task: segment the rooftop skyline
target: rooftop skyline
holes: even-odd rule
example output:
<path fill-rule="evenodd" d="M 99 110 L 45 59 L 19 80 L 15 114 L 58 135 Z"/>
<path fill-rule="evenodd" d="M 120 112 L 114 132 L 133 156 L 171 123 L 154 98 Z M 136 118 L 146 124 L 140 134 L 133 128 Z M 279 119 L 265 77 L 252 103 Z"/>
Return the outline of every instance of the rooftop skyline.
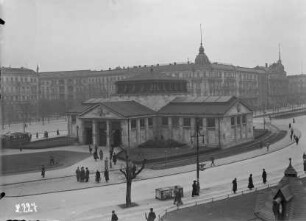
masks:
<path fill-rule="evenodd" d="M 282 62 L 288 74 L 300 74 L 303 66 L 306 62 L 305 56 L 306 46 L 306 2 L 295 0 L 290 1 L 280 0 L 257 1 L 229 0 L 208 1 L 194 0 L 170 0 L 166 1 L 158 0 L 131 0 L 127 1 L 111 0 L 91 0 L 87 1 L 77 0 L 49 0 L 45 1 L 31 0 L 26 1 L 16 0 L 0 0 L 2 7 L 0 15 L 7 23 L 0 28 L 1 40 L 1 66 L 22 67 L 36 70 L 37 63 L 40 67 L 40 71 L 63 71 L 87 69 L 98 70 L 126 66 L 164 64 L 176 62 L 193 62 L 199 50 L 201 38 L 200 31 L 200 24 L 202 24 L 204 50 L 210 61 L 232 64 L 236 66 L 251 67 L 262 66 L 278 61 L 280 44 Z"/>

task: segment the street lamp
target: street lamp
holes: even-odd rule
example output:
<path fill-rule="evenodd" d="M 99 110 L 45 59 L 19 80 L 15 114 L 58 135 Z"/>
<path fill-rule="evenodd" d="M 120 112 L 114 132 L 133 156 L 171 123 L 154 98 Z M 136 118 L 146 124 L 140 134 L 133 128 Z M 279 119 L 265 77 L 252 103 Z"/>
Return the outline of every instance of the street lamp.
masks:
<path fill-rule="evenodd" d="M 204 134 L 200 134 L 199 131 L 199 125 L 200 119 L 196 119 L 196 134 L 191 136 L 191 138 L 196 138 L 196 143 L 197 147 L 196 152 L 196 171 L 197 187 L 197 195 L 199 195 L 200 191 L 200 185 L 199 176 L 200 166 L 202 171 L 203 169 L 204 171 L 204 166 L 206 165 L 200 165 L 199 160 L 199 137 L 203 137 L 203 144 L 204 142 Z"/>

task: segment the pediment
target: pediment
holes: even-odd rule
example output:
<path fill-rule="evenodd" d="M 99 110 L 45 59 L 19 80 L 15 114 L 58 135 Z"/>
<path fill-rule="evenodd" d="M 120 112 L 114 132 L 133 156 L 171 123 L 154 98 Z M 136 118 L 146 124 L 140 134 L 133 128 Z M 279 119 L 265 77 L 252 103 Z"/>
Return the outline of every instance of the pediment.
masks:
<path fill-rule="evenodd" d="M 118 119 L 123 118 L 120 115 L 113 112 L 109 109 L 102 105 L 99 105 L 82 114 L 80 118 L 93 118 L 110 119 Z"/>
<path fill-rule="evenodd" d="M 229 116 L 232 115 L 236 115 L 249 113 L 251 112 L 248 107 L 246 107 L 243 103 L 239 102 L 236 103 L 232 106 L 231 107 L 226 113 L 225 115 Z"/>

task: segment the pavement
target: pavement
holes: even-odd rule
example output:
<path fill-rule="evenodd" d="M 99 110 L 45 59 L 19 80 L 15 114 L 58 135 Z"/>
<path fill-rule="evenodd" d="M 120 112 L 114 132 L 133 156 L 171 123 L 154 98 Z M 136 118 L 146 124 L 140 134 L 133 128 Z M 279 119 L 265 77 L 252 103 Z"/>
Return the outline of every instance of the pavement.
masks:
<path fill-rule="evenodd" d="M 36 199 L 40 196 L 48 197 L 52 195 L 46 193 L 52 193 L 75 190 L 74 193 L 78 195 L 84 191 L 93 192 L 89 190 L 111 193 L 106 199 L 98 203 L 86 206 L 86 202 L 75 211 L 70 211 L 71 213 L 61 220 L 109 220 L 110 211 L 114 209 L 114 205 L 117 205 L 117 201 L 112 200 L 112 196 L 117 199 L 116 192 L 124 192 L 125 185 L 117 185 L 125 182 L 124 178 L 119 170 L 124 163 L 120 161 L 111 170 L 109 183 L 104 182 L 96 184 L 92 175 L 89 183 L 77 183 L 74 174 L 74 172 L 77 166 L 81 166 L 88 167 L 92 172 L 103 169 L 104 165 L 103 161 L 95 161 L 90 157 L 70 167 L 50 171 L 46 171 L 46 178 L 41 180 L 40 173 L 30 173 L 19 175 L 14 175 L 2 176 L 0 188 L 6 192 L 8 199 L 14 200 L 18 198 L 24 199 L 27 196 L 32 196 Z M 142 193 L 147 193 L 138 195 L 133 194 L 133 201 L 137 202 L 139 206 L 124 210 L 116 207 L 120 220 L 144 220 L 144 211 L 148 211 L 148 208 L 153 207 L 161 214 L 164 212 L 165 208 L 171 208 L 168 201 L 159 201 L 154 198 L 154 190 L 150 186 L 158 187 L 165 187 L 162 185 L 174 185 L 178 183 L 177 180 L 183 177 L 188 177 L 184 181 L 188 187 L 194 178 L 195 164 L 186 166 L 161 170 L 155 170 L 145 169 L 133 183 L 133 191 L 138 190 Z M 289 146 L 294 147 L 288 135 L 278 142 L 270 145 L 269 151 L 264 148 L 220 159 L 215 161 L 216 167 L 207 168 L 204 173 L 209 174 L 211 171 L 223 169 L 226 165 L 237 164 L 242 164 L 249 159 L 262 157 L 279 151 Z M 184 191 L 187 197 L 183 198 L 185 205 L 192 203 L 222 196 L 230 191 L 224 187 L 225 180 L 217 180 L 213 178 L 209 180 L 211 184 L 206 184 L 201 191 L 210 192 L 204 198 L 200 197 L 194 199 L 190 197 L 190 188 L 185 188 Z M 88 152 L 88 146 L 66 146 L 68 147 L 54 148 L 46 150 L 24 150 L 21 154 L 54 150 L 68 150 L 73 151 Z M 288 130 L 288 120 L 286 121 L 278 121 L 277 126 L 281 129 Z M 20 154 L 19 150 L 4 150 L 2 154 Z M 53 217 L 54 214 L 43 211 L 44 217 L 48 216 Z M 255 119 L 256 127 L 260 127 L 261 121 Z M 247 179 L 241 181 L 240 185 L 246 185 Z M 108 153 L 108 149 L 103 147 L 104 153 Z M 280 170 L 276 170 L 275 174 L 279 174 Z M 62 206 L 64 210 L 65 202 L 62 202 Z M 146 184 L 145 180 L 149 181 L 150 185 Z M 204 162 L 208 166 L 211 162 Z M 273 179 L 278 180 L 279 175 Z M 63 213 L 62 209 L 57 208 Z M 295 131 L 298 131 L 298 125 Z M 137 213 L 137 219 L 134 217 Z M 44 200 L 41 204 L 45 204 Z M 147 188 L 151 189 L 148 192 Z"/>

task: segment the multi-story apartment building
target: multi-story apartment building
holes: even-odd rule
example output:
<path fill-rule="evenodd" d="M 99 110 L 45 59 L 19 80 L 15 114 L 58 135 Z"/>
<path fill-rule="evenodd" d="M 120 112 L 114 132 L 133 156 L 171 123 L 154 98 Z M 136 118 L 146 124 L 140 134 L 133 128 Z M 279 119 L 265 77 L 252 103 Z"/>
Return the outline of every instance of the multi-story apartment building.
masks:
<path fill-rule="evenodd" d="M 4 119 L 17 119 L 27 121 L 32 117 L 37 114 L 38 96 L 38 90 L 39 80 L 37 72 L 30 69 L 22 68 L 6 68 L 2 67 L 1 70 L 1 78 L 2 86 L 1 84 L 2 104 L 2 115 Z"/>
<path fill-rule="evenodd" d="M 306 75 L 304 74 L 300 74 L 302 75 L 294 75 L 288 76 L 288 88 L 289 86 L 288 102 L 291 104 L 305 104 L 306 102 Z"/>
<path fill-rule="evenodd" d="M 62 114 L 73 106 L 93 97 L 108 97 L 115 93 L 115 82 L 140 74 L 150 74 L 152 70 L 170 76 L 186 80 L 188 93 L 195 96 L 235 96 L 240 98 L 245 101 L 248 105 L 254 109 L 263 109 L 284 106 L 287 102 L 286 98 L 288 93 L 288 79 L 295 79 L 287 77 L 279 55 L 278 62 L 268 65 L 251 68 L 236 66 L 230 64 L 226 64 L 211 62 L 205 52 L 201 41 L 199 52 L 195 58 L 195 62 L 162 64 L 127 67 L 118 67 L 114 69 L 96 71 L 86 70 L 51 72 L 35 72 L 31 70 L 22 68 L 21 69 L 7 68 L 3 69 L 7 76 L 3 79 L 6 86 L 3 92 L 5 96 L 5 101 L 15 103 L 26 101 L 38 101 L 41 105 L 38 106 L 43 110 L 38 109 L 38 114 L 47 115 L 54 113 Z M 33 76 L 30 82 L 26 81 L 24 76 L 28 75 Z M 289 82 L 289 90 L 295 93 L 296 87 L 291 87 Z"/>

